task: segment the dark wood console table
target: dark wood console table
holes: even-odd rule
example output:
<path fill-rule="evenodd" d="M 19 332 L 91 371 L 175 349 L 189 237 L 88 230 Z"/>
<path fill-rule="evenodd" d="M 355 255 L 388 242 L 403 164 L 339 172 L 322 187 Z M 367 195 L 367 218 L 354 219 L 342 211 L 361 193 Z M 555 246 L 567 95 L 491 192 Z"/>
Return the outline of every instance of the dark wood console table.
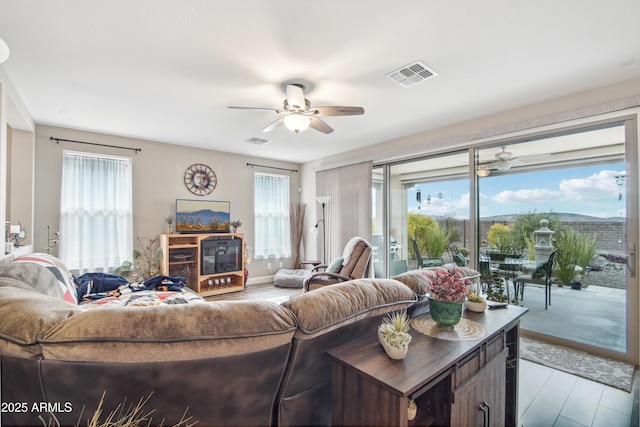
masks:
<path fill-rule="evenodd" d="M 481 325 L 487 331 L 482 339 L 454 341 L 430 337 L 413 329 L 409 332 L 413 337 L 406 359 L 397 361 L 389 358 L 378 341 L 376 332 L 330 350 L 329 354 L 333 358 L 332 399 L 332 425 L 383 426 L 505 426 L 517 426 L 518 412 L 519 322 L 528 309 L 511 305 L 505 308 L 487 310 L 481 314 L 465 311 L 464 317 Z M 412 421 L 408 421 L 407 408 L 409 399 L 414 400 L 418 406 L 417 417 Z"/>

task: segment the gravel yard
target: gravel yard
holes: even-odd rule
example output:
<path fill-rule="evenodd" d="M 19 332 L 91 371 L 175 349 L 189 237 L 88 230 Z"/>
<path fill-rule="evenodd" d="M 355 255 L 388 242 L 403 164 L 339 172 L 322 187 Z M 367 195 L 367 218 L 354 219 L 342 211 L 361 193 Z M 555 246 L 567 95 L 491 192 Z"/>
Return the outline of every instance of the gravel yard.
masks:
<path fill-rule="evenodd" d="M 609 261 L 604 256 L 596 256 L 591 264 L 601 265 L 603 270 L 599 271 L 584 272 L 582 279 L 582 284 L 584 288 L 591 285 L 620 289 L 625 289 L 626 285 L 626 264 L 617 263 Z"/>

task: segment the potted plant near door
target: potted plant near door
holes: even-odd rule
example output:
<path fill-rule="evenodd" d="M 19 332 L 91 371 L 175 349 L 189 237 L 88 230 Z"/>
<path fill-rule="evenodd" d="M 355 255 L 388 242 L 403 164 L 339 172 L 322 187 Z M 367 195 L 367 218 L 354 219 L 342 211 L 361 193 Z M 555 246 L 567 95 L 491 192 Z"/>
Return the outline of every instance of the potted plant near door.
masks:
<path fill-rule="evenodd" d="M 429 284 L 424 288 L 429 301 L 431 316 L 438 327 L 453 327 L 458 324 L 461 318 L 463 305 L 469 294 L 470 280 L 462 277 L 460 273 L 454 268 L 450 269 L 440 269 L 435 271 Z"/>

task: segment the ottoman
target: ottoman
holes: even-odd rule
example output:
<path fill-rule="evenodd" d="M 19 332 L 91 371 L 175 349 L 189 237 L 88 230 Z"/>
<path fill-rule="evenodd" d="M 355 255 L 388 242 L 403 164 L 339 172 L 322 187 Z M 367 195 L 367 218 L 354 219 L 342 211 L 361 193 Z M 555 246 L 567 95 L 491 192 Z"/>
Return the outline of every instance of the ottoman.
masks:
<path fill-rule="evenodd" d="M 304 279 L 312 271 L 307 269 L 279 269 L 276 273 L 274 277 L 274 285 L 279 287 L 294 288 L 302 288 Z"/>

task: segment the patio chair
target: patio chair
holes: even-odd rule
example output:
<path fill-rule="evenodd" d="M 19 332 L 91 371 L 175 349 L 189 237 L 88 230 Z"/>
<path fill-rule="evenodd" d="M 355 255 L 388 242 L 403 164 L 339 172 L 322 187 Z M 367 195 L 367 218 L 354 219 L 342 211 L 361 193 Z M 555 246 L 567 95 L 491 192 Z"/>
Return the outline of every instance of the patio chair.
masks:
<path fill-rule="evenodd" d="M 455 263 L 456 266 L 463 267 L 468 265 L 467 259 L 454 243 L 448 246 L 447 250 L 452 263 Z"/>
<path fill-rule="evenodd" d="M 369 276 L 369 267 L 372 251 L 372 247 L 370 243 L 361 237 L 353 237 L 345 246 L 342 257 L 337 258 L 328 265 L 317 265 L 304 279 L 303 284 L 303 288 L 305 292 L 325 286 L 359 278 L 363 278 Z"/>
<path fill-rule="evenodd" d="M 421 255 L 416 239 L 412 239 L 412 244 L 417 261 L 417 268 L 420 269 L 422 268 L 437 267 L 444 265 L 442 259 L 423 258 L 422 253 Z"/>
<path fill-rule="evenodd" d="M 550 254 L 548 261 L 538 266 L 534 272 L 530 274 L 525 274 L 517 276 L 514 281 L 514 284 L 516 295 L 520 294 L 520 300 L 522 301 L 524 297 L 524 289 L 526 285 L 531 285 L 544 286 L 545 292 L 545 311 L 551 303 L 551 279 L 553 272 L 553 268 L 559 255 L 559 251 L 555 251 Z"/>
<path fill-rule="evenodd" d="M 484 294 L 487 292 L 489 284 L 493 283 L 492 282 L 492 277 L 490 265 L 490 259 L 485 253 L 480 253 L 478 264 L 478 268 L 480 275 L 481 290 Z"/>

